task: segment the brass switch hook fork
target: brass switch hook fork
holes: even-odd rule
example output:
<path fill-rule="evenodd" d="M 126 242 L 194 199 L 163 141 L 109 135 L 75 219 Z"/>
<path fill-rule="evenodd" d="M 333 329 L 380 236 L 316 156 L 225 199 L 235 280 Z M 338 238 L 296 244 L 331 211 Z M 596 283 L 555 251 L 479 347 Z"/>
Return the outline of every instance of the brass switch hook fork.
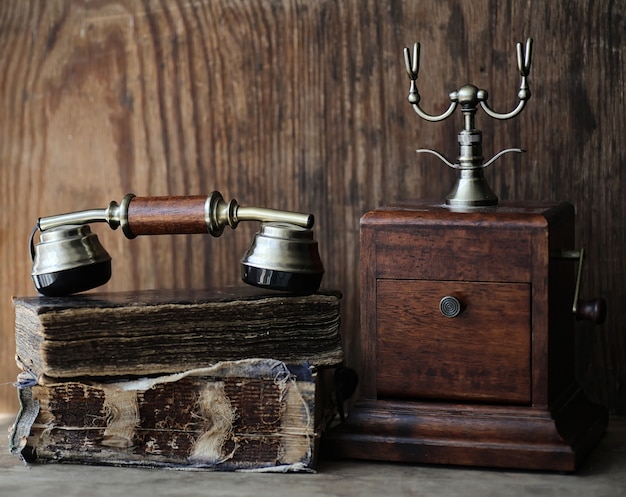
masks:
<path fill-rule="evenodd" d="M 415 42 L 412 57 L 408 48 L 404 48 L 404 58 L 407 73 L 411 82 L 408 96 L 408 100 L 419 117 L 430 122 L 442 121 L 451 116 L 459 104 L 463 115 L 463 128 L 458 135 L 460 150 L 457 163 L 452 163 L 441 154 L 431 149 L 418 149 L 417 153 L 432 153 L 450 167 L 459 170 L 459 178 L 451 193 L 445 199 L 447 206 L 468 208 L 497 205 L 498 199 L 489 186 L 484 177 L 483 170 L 504 154 L 511 152 L 524 152 L 519 148 L 511 148 L 501 151 L 488 161 L 483 163 L 481 131 L 475 128 L 475 116 L 479 105 L 491 118 L 499 120 L 508 120 L 520 114 L 531 96 L 527 78 L 530 72 L 532 56 L 532 39 L 528 38 L 524 49 L 521 43 L 517 44 L 517 60 L 521 81 L 518 96 L 519 102 L 513 110 L 507 113 L 497 113 L 488 104 L 488 92 L 471 84 L 467 84 L 449 93 L 450 105 L 446 111 L 439 115 L 428 114 L 420 106 L 421 99 L 416 82 L 418 77 L 420 61 L 420 44 Z"/>

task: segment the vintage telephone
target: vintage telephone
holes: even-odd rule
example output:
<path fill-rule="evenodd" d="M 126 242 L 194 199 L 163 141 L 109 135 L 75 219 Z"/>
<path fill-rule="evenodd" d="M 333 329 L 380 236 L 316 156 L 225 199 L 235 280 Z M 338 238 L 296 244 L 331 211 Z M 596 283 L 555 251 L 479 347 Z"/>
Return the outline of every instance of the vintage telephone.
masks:
<path fill-rule="evenodd" d="M 209 233 L 219 238 L 227 224 L 234 230 L 241 221 L 258 221 L 262 223 L 261 228 L 256 234 L 253 242 L 241 261 L 242 280 L 251 285 L 296 293 L 314 293 L 319 287 L 324 271 L 312 230 L 314 215 L 256 207 L 242 207 L 234 199 L 227 203 L 218 191 L 207 196 L 153 197 L 138 197 L 128 193 L 119 204 L 113 201 L 104 209 L 87 210 L 39 218 L 30 238 L 33 280 L 38 293 L 49 296 L 63 296 L 88 290 L 104 284 L 111 278 L 111 258 L 88 225 L 94 222 L 105 222 L 113 229 L 120 227 L 128 239 L 141 235 Z M 40 230 L 39 243 L 34 242 L 36 232 Z"/>
<path fill-rule="evenodd" d="M 608 411 L 590 401 L 576 380 L 576 318 L 602 323 L 607 312 L 604 299 L 579 300 L 584 249 L 575 250 L 575 208 L 569 202 L 498 200 L 484 176 L 484 169 L 505 153 L 523 151 L 507 148 L 485 163 L 482 150 L 482 132 L 476 128 L 476 114 L 480 108 L 492 119 L 507 120 L 520 114 L 531 96 L 528 82 L 532 53 L 532 38 L 524 46 L 517 44 L 517 66 L 521 77 L 516 106 L 508 113 L 495 112 L 487 102 L 488 92 L 468 83 L 449 93 L 450 107 L 438 116 L 424 112 L 417 86 L 421 45 L 404 49 L 404 65 L 410 80 L 408 102 L 420 118 L 430 122 L 444 121 L 460 108 L 464 125 L 458 134 L 459 154 L 455 164 L 434 150 L 424 149 L 458 171 L 457 180 L 444 202 L 425 199 L 394 202 L 365 213 L 360 219 L 361 349 L 360 400 L 354 404 L 346 421 L 324 434 L 325 449 L 335 457 L 362 458 L 391 461 L 501 467 L 539 470 L 574 471 L 607 429 Z M 579 261 L 576 275 L 572 269 L 573 261 Z"/>

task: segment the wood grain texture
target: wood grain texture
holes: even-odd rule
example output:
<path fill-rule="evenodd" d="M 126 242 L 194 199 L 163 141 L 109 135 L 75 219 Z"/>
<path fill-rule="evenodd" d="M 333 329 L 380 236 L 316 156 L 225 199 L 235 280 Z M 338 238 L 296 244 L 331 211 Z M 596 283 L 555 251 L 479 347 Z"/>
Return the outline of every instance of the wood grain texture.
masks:
<path fill-rule="evenodd" d="M 200 196 L 195 195 L 183 197 L 134 197 L 128 207 L 128 226 L 133 235 L 192 234 L 206 234 L 208 230 L 205 218 L 205 204 L 208 196 Z"/>
<path fill-rule="evenodd" d="M 405 402 L 366 399 L 358 402 L 357 407 L 345 422 L 324 436 L 322 450 L 329 458 L 365 458 L 373 460 L 523 469 L 547 471 L 572 472 L 579 468 L 606 429 L 608 418 L 607 410 L 595 404 L 590 404 L 580 392 L 555 413 L 522 406 L 469 405 L 464 404 Z"/>
<path fill-rule="evenodd" d="M 607 323 L 594 331 L 583 325 L 578 331 L 578 374 L 589 396 L 619 412 L 626 412 L 626 306 L 625 220 L 624 111 L 626 6 L 609 0 L 569 2 L 567 10 L 558 2 L 495 0 L 461 1 L 331 0 L 111 1 L 7 0 L 0 5 L 0 189 L 0 270 L 1 370 L 0 410 L 14 410 L 13 319 L 10 296 L 33 294 L 27 240 L 37 216 L 88 208 L 100 208 L 130 192 L 140 195 L 204 195 L 215 189 L 241 203 L 315 213 L 316 234 L 326 269 L 323 285 L 343 290 L 344 346 L 355 364 L 359 355 L 359 216 L 372 208 L 406 198 L 443 198 L 452 186 L 454 174 L 431 157 L 415 155 L 416 147 L 434 148 L 450 158 L 456 157 L 460 115 L 434 125 L 419 120 L 406 101 L 408 86 L 401 49 L 417 40 L 423 44 L 419 86 L 425 110 L 436 114 L 446 108 L 448 92 L 468 82 L 489 90 L 491 106 L 502 112 L 512 109 L 518 87 L 513 45 L 531 35 L 535 40 L 530 85 L 533 96 L 522 116 L 507 122 L 494 122 L 479 111 L 476 121 L 484 136 L 484 153 L 487 158 L 504 148 L 523 146 L 528 152 L 522 156 L 507 156 L 485 172 L 500 199 L 571 201 L 577 208 L 576 243 L 589 251 L 584 271 L 583 297 L 605 296 L 610 307 Z M 106 290 L 185 287 L 232 284 L 239 280 L 239 262 L 257 226 L 244 224 L 217 240 L 204 235 L 125 238 L 120 233 L 96 226 L 103 245 L 113 254 L 113 277 Z"/>
<path fill-rule="evenodd" d="M 382 279 L 377 282 L 376 314 L 378 343 L 376 365 L 378 398 L 451 400 L 456 401 L 531 404 L 531 366 L 530 285 L 526 284 Z M 453 318 L 444 317 L 439 310 L 439 302 L 445 295 L 454 295 L 461 304 L 461 313 Z"/>

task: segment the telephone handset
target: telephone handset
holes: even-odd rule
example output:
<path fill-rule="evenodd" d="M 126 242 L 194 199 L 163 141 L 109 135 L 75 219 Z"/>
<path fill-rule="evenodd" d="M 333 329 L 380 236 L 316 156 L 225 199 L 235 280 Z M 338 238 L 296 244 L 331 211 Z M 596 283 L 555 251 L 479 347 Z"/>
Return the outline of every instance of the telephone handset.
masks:
<path fill-rule="evenodd" d="M 111 278 L 111 257 L 88 226 L 94 222 L 105 222 L 114 230 L 120 227 L 128 239 L 141 235 L 208 233 L 218 238 L 228 224 L 234 230 L 241 221 L 258 221 L 262 223 L 261 228 L 256 234 L 253 242 L 241 261 L 242 281 L 255 286 L 298 293 L 314 293 L 319 287 L 324 271 L 312 230 L 314 219 L 312 215 L 264 208 L 240 206 L 234 199 L 227 203 L 218 191 L 207 196 L 153 197 L 138 197 L 129 193 L 119 204 L 113 201 L 104 209 L 87 210 L 39 218 L 30 238 L 33 280 L 38 293 L 49 296 L 61 296 L 82 292 L 104 284 Z M 40 230 L 39 243 L 34 244 L 36 232 Z"/>

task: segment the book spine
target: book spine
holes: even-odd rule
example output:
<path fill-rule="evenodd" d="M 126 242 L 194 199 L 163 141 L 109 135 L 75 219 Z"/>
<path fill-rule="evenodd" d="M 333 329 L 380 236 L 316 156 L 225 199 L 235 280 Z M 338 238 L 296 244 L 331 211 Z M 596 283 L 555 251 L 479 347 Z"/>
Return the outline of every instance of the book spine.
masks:
<path fill-rule="evenodd" d="M 75 463 L 219 470 L 296 471 L 313 469 L 319 432 L 315 414 L 316 379 L 307 364 L 290 366 L 269 358 L 221 362 L 213 366 L 171 375 L 110 383 L 95 383 L 72 381 L 44 385 L 23 383 L 19 389 L 22 406 L 11 435 L 11 451 L 20 454 L 27 462 L 68 462 Z"/>

